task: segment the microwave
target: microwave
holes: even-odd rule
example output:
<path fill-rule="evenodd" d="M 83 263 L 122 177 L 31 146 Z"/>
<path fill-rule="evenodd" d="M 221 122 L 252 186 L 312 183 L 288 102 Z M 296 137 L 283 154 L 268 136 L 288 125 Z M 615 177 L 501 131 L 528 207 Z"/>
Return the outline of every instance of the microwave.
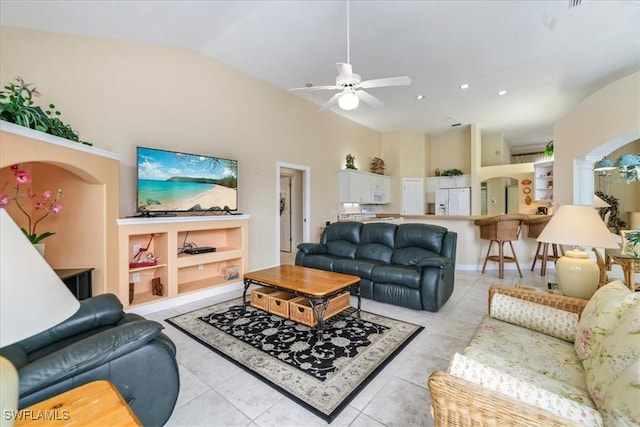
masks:
<path fill-rule="evenodd" d="M 371 190 L 371 199 L 373 203 L 380 203 L 384 202 L 385 198 L 385 194 L 384 191 L 378 190 Z"/>

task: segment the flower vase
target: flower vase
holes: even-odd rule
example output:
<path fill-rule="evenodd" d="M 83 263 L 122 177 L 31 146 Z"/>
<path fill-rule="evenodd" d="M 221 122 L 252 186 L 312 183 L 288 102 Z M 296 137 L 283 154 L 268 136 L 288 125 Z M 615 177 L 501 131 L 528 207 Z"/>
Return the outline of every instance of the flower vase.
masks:
<path fill-rule="evenodd" d="M 36 244 L 32 244 L 44 259 L 45 253 L 45 243 L 35 243 Z"/>

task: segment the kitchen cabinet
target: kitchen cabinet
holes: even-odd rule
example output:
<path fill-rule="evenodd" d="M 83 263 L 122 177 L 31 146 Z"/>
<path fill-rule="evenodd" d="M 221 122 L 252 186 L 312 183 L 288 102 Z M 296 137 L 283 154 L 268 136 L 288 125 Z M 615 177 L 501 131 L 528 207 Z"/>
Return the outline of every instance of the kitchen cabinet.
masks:
<path fill-rule="evenodd" d="M 388 176 L 353 170 L 342 170 L 339 176 L 339 203 L 346 203 L 375 204 L 383 204 L 390 203 L 391 182 L 391 178 Z"/>

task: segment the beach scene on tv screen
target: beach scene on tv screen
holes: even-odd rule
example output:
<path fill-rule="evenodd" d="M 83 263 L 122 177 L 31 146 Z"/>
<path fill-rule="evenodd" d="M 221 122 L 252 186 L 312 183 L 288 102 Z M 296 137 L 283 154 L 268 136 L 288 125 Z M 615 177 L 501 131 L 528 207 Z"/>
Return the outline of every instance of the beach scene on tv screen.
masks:
<path fill-rule="evenodd" d="M 187 211 L 210 210 L 237 209 L 237 161 L 208 156 L 181 153 L 138 147 L 138 211 Z"/>

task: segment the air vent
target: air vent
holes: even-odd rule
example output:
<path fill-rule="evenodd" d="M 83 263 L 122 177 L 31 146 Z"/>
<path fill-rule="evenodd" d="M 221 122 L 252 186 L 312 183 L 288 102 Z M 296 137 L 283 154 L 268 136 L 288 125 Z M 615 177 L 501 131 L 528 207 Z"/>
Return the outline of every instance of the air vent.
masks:
<path fill-rule="evenodd" d="M 568 8 L 570 9 L 574 7 L 580 6 L 581 5 L 583 0 L 569 0 L 569 3 Z"/>

